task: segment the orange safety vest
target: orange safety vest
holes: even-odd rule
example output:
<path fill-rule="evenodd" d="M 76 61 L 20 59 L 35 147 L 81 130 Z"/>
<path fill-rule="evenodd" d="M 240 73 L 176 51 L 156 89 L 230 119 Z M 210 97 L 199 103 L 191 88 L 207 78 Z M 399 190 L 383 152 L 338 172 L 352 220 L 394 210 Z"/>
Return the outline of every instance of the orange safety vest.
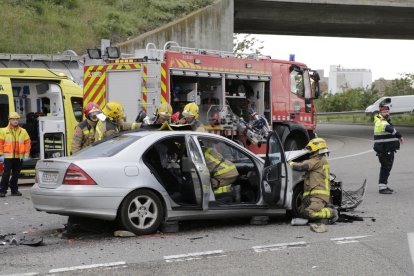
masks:
<path fill-rule="evenodd" d="M 0 155 L 2 155 L 6 158 L 18 158 L 23 159 L 23 157 L 29 157 L 30 153 L 31 143 L 30 138 L 26 130 L 19 126 L 15 128 L 9 124 L 7 127 L 0 129 Z"/>

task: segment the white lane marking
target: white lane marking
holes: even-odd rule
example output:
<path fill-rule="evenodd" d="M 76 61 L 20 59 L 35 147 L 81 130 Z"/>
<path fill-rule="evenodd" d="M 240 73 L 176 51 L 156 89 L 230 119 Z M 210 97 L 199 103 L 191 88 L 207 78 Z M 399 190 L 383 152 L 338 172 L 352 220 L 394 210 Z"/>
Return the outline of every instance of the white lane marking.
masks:
<path fill-rule="evenodd" d="M 368 236 L 357 236 L 349 237 L 333 238 L 330 240 L 337 244 L 355 243 L 358 243 L 360 238 L 361 239 L 369 236 L 371 235 L 366 235 Z"/>
<path fill-rule="evenodd" d="M 0 276 L 26 276 L 39 275 L 39 273 L 37 272 L 26 272 L 28 273 L 24 273 L 8 274 L 1 274 Z"/>
<path fill-rule="evenodd" d="M 223 250 L 215 250 L 213 251 L 199 252 L 184 254 L 174 255 L 164 256 L 164 260 L 167 262 L 178 262 L 194 260 L 198 260 L 204 258 L 223 257 L 227 256 L 225 255 Z"/>
<path fill-rule="evenodd" d="M 409 247 L 411 258 L 414 265 L 414 233 L 408 233 L 407 235 Z"/>
<path fill-rule="evenodd" d="M 103 267 L 110 267 L 124 265 L 127 263 L 123 261 L 119 261 L 121 262 L 113 262 L 109 263 L 95 264 L 79 266 L 68 267 L 64 268 L 60 268 L 49 270 L 49 273 L 55 273 L 71 271 L 77 270 L 81 270 L 94 268 Z"/>
<path fill-rule="evenodd" d="M 373 152 L 373 150 L 369 150 L 367 151 L 366 151 L 350 155 L 343 156 L 339 157 L 332 158 L 328 158 L 329 161 L 341 159 L 353 157 L 369 153 Z"/>
<path fill-rule="evenodd" d="M 271 251 L 282 250 L 290 248 L 297 248 L 308 247 L 308 244 L 305 242 L 293 242 L 291 243 L 283 243 L 270 245 L 254 246 L 251 248 L 257 253 Z"/>

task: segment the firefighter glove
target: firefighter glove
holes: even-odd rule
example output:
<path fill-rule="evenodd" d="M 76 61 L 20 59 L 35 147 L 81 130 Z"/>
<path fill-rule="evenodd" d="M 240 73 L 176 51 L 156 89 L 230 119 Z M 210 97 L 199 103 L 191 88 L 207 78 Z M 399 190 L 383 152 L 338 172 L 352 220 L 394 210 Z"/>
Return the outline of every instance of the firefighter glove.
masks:
<path fill-rule="evenodd" d="M 0 162 L 4 162 L 4 157 L 2 156 L 0 156 Z"/>
<path fill-rule="evenodd" d="M 29 159 L 29 157 L 25 156 L 23 157 L 23 161 L 28 161 Z"/>

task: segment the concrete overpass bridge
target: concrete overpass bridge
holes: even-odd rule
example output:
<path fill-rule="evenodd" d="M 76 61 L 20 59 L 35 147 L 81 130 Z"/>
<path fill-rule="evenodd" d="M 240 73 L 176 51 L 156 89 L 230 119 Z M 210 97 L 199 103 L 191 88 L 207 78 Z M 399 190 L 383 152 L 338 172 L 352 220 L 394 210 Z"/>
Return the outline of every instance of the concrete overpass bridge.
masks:
<path fill-rule="evenodd" d="M 234 0 L 234 33 L 246 33 L 282 35 L 321 36 L 371 38 L 398 39 L 414 39 L 414 0 L 253 0 Z"/>
<path fill-rule="evenodd" d="M 215 0 L 213 4 L 150 32 L 141 35 L 128 41 L 118 44 L 123 52 L 133 53 L 135 49 L 144 48 L 148 42 L 155 43 L 160 49 L 168 41 L 175 41 L 188 47 L 233 51 L 233 33 L 271 34 L 276 35 L 324 36 L 339 37 L 379 38 L 392 39 L 414 39 L 414 0 Z"/>

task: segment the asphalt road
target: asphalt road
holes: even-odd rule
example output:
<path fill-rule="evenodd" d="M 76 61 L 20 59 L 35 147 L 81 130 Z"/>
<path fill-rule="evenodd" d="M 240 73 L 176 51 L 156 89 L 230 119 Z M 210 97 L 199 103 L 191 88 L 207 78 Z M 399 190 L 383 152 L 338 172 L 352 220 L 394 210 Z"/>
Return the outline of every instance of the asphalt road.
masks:
<path fill-rule="evenodd" d="M 413 261 L 410 252 L 410 240 L 414 248 L 414 196 L 412 163 L 414 152 L 414 128 L 399 128 L 406 140 L 396 158 L 389 182 L 395 193 L 391 195 L 379 195 L 377 184 L 379 169 L 379 163 L 372 149 L 372 126 L 326 124 L 318 126 L 318 135 L 326 139 L 331 150 L 330 161 L 331 171 L 341 179 L 346 190 L 353 190 L 359 187 L 365 178 L 369 181 L 364 201 L 353 214 L 365 217 L 363 222 L 343 223 L 328 226 L 328 232 L 320 233 L 311 232 L 308 226 L 291 226 L 284 217 L 273 218 L 268 225 L 260 226 L 250 225 L 248 220 L 198 221 L 180 223 L 180 232 L 173 234 L 160 234 L 128 238 L 114 238 L 108 225 L 101 225 L 101 233 L 81 233 L 72 239 L 62 238 L 61 233 L 66 222 L 65 217 L 37 212 L 32 207 L 29 192 L 30 186 L 21 186 L 24 197 L 7 197 L 0 200 L 0 235 L 15 233 L 20 236 L 43 238 L 44 245 L 37 247 L 9 245 L 0 245 L 0 275 L 18 274 L 33 275 L 37 274 L 97 275 L 289 275 L 414 275 Z"/>

